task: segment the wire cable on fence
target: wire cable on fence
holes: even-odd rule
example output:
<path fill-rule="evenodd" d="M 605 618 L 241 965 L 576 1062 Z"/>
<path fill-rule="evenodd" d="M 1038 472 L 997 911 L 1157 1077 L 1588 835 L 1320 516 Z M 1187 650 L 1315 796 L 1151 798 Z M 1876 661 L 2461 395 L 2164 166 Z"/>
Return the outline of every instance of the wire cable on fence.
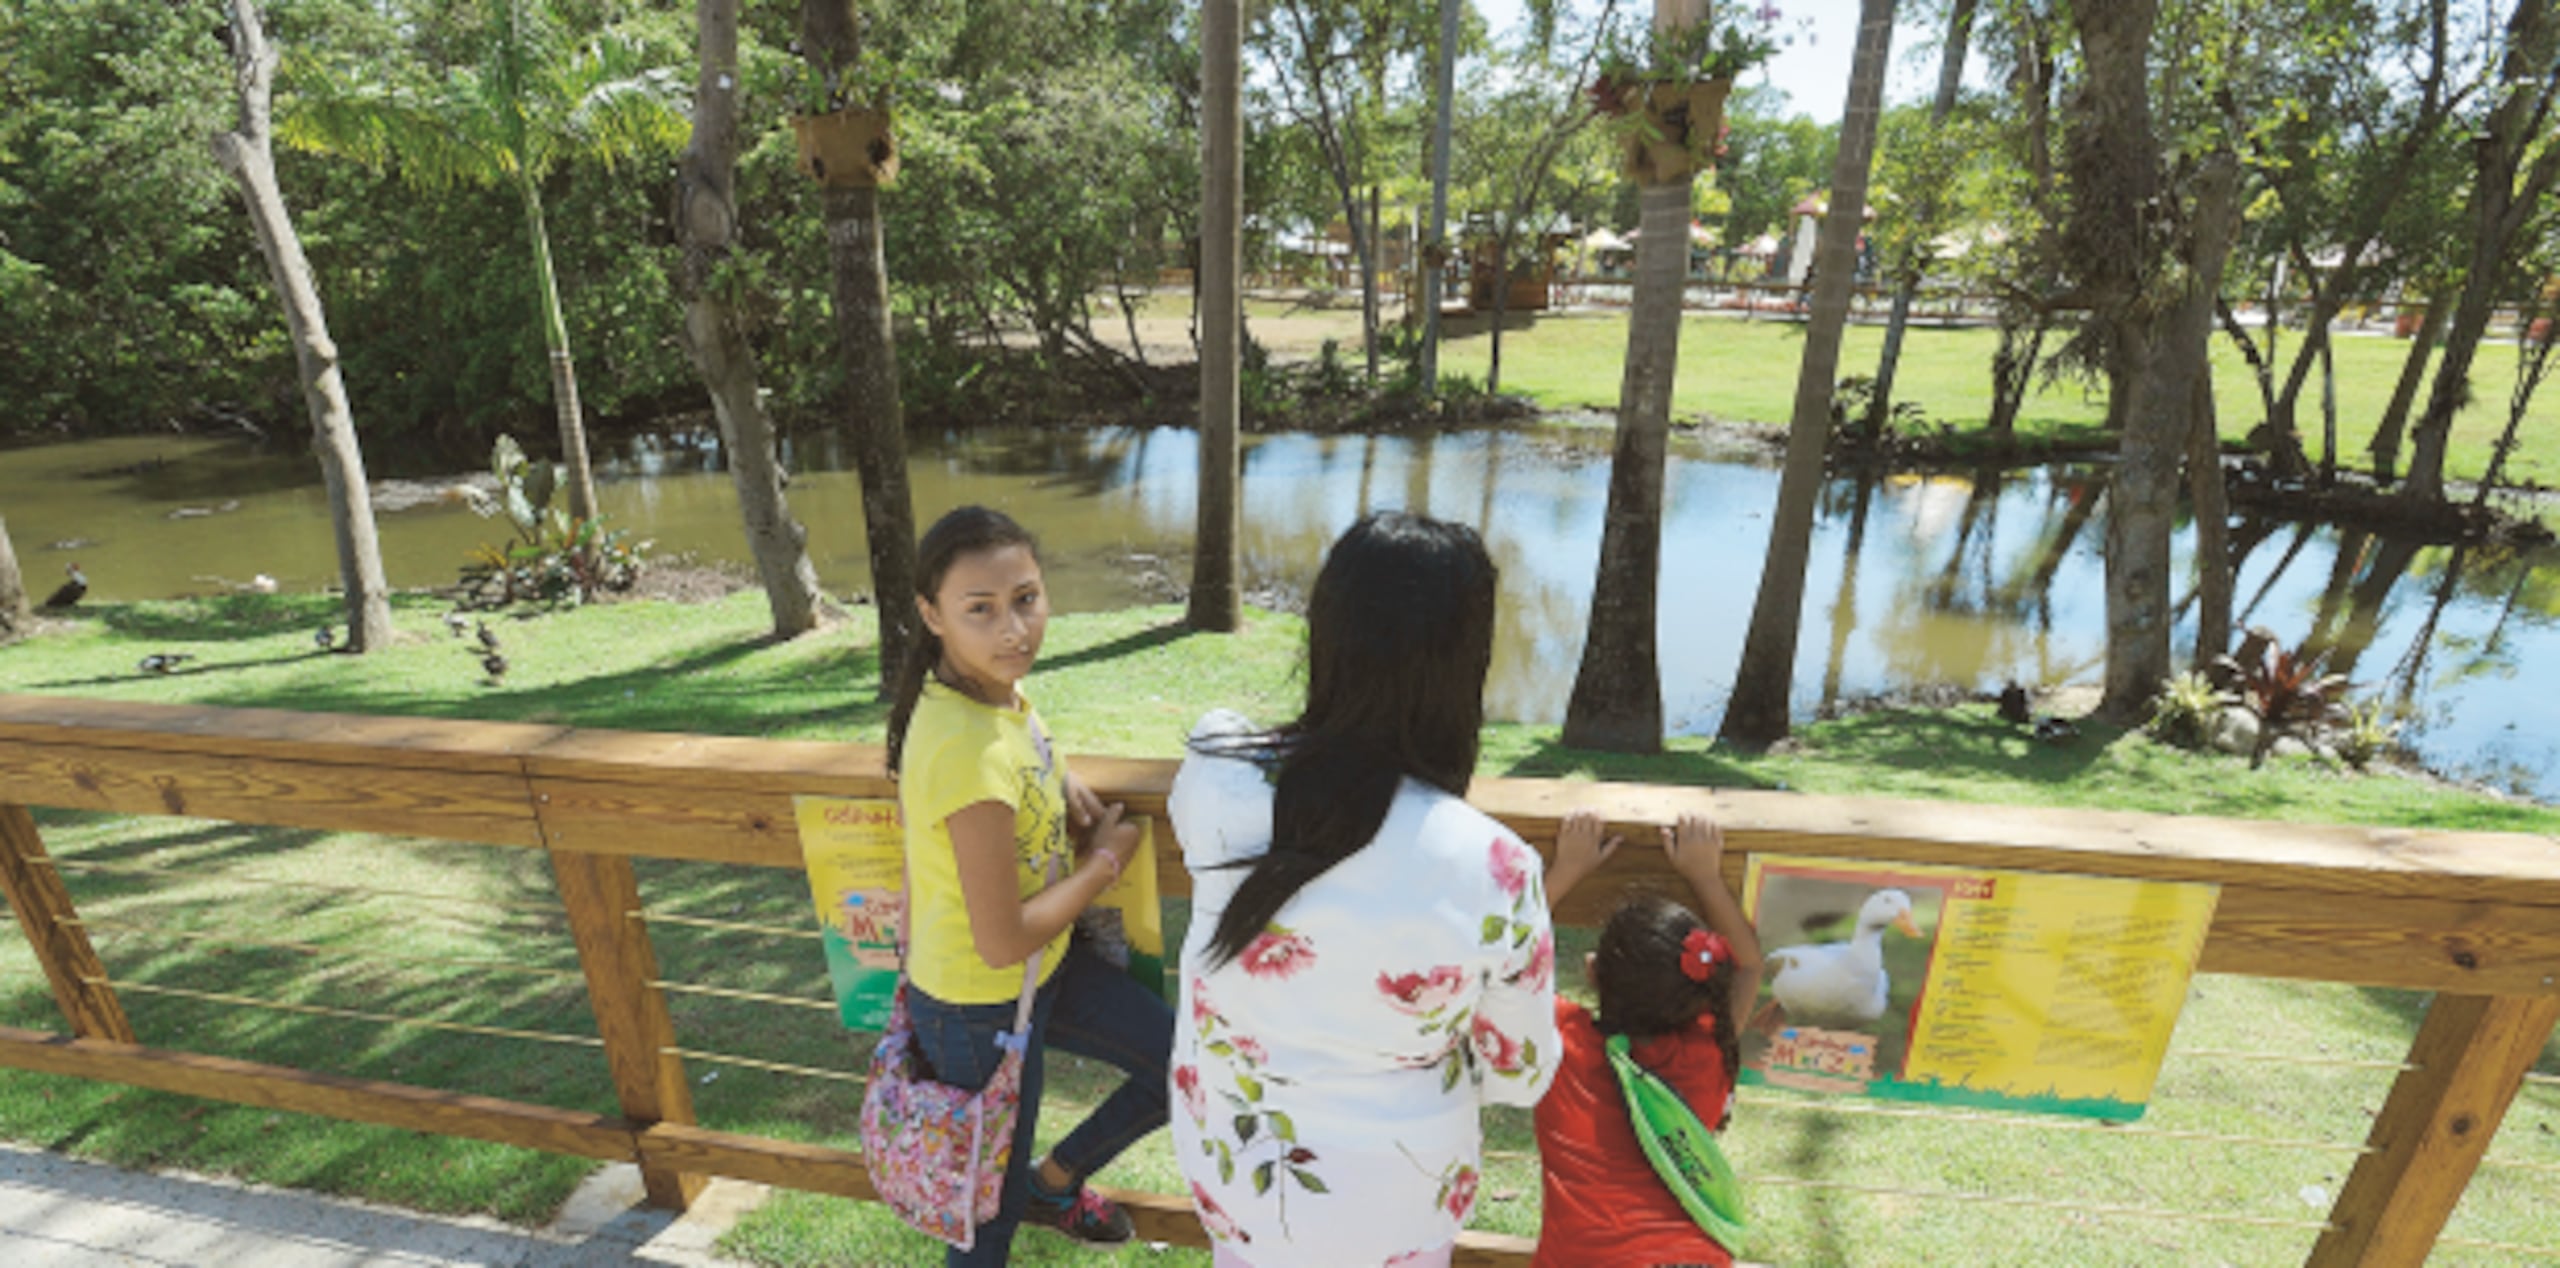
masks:
<path fill-rule="evenodd" d="M 2419 1067 L 2398 1059 L 2370 1059 L 2306 1057 L 2295 1054 L 2254 1052 L 2238 1050 L 2185 1049 L 2171 1052 L 2170 1056 L 2181 1058 L 2208 1058 L 2268 1062 L 2310 1067 L 2328 1067 L 2411 1071 Z"/>
<path fill-rule="evenodd" d="M 222 934 L 208 934 L 166 929 L 128 921 L 71 917 L 59 922 L 68 926 L 217 945 L 290 951 L 315 955 L 355 954 L 354 949 L 291 941 L 258 939 Z M 414 955 L 367 950 L 362 953 L 368 958 L 428 966 L 465 968 L 578 980 L 585 978 L 583 972 L 490 959 Z"/>
<path fill-rule="evenodd" d="M 2482 1239 L 2440 1236 L 2434 1244 L 2439 1247 L 2488 1250 L 2518 1255 L 2531 1262 L 2560 1262 L 2560 1247 L 2536 1247 Z"/>
<path fill-rule="evenodd" d="M 670 992 L 758 1002 L 831 1013 L 837 1011 L 838 1005 L 830 1001 L 730 988 L 715 987 L 665 980 L 653 980 L 647 985 Z"/>
<path fill-rule="evenodd" d="M 268 1010 L 408 1026 L 493 1037 L 510 1038 L 572 1046 L 602 1047 L 601 1038 L 445 1021 L 322 1006 L 299 1004 L 100 977 L 83 977 L 88 984 L 118 990 Z"/>
<path fill-rule="evenodd" d="M 2102 1133 L 2115 1138 L 2140 1138 L 2228 1144 L 2284 1149 L 2364 1154 L 2376 1151 L 2363 1143 L 2241 1135 L 2082 1120 L 1976 1112 L 1917 1109 L 1843 1101 L 1835 1103 L 1765 1098 L 1754 1101 L 1754 1113 L 1772 1109 L 1838 1113 L 2014 1127 L 2025 1129 Z"/>
<path fill-rule="evenodd" d="M 710 1063 L 744 1067 L 850 1083 L 866 1083 L 868 1078 L 862 1074 L 747 1058 L 729 1054 L 670 1046 L 658 1048 L 659 1053 Z"/>
<path fill-rule="evenodd" d="M 2524 1077 L 2524 1082 L 2532 1084 L 2554 1086 L 2560 1086 L 2560 1075 L 2533 1073 L 2528 1072 Z"/>
<path fill-rule="evenodd" d="M 639 918 L 650 922 L 775 937 L 804 938 L 817 936 L 817 931 L 806 926 L 788 927 L 726 921 L 708 918 L 685 916 L 639 908 L 625 912 L 626 918 Z"/>
<path fill-rule="evenodd" d="M 1873 1196 L 1957 1201 L 2113 1217 L 2192 1223 L 2220 1223 L 2326 1232 L 2341 1228 L 2332 1221 L 2168 1209 L 1956 1190 L 1928 1190 L 1744 1173 L 1738 1177 L 1744 1184 L 1847 1192 Z"/>
<path fill-rule="evenodd" d="M 220 880 L 269 887 L 371 897 L 381 897 L 518 912 L 560 919 L 565 916 L 557 904 L 516 903 L 503 900 L 377 887 L 275 879 L 242 872 L 225 872 Z M 203 879 L 198 874 L 177 872 L 169 868 L 95 863 L 47 857 L 36 861 L 40 865 L 78 872 L 168 878 Z"/>
<path fill-rule="evenodd" d="M 2515 1170 L 2560 1176 L 2560 1164 L 2530 1162 L 2521 1160 L 2484 1157 L 2478 1165 L 2485 1168 Z"/>

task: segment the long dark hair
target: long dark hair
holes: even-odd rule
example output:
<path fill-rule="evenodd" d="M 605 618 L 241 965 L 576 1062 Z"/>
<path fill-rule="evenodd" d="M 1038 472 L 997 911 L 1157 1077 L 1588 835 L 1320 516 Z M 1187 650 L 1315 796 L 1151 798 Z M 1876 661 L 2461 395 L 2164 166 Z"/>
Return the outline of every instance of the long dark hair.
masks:
<path fill-rule="evenodd" d="M 934 601 L 950 567 L 963 556 L 1021 545 L 1038 558 L 1038 543 L 1031 533 L 1003 512 L 971 504 L 949 511 L 928 529 L 917 544 L 917 598 Z M 919 621 L 914 642 L 896 675 L 887 735 L 887 768 L 894 777 L 901 769 L 904 741 L 925 680 L 944 651 L 939 638 Z M 905 619 L 905 613 L 893 613 L 889 605 L 900 600 L 884 594 L 880 600 L 879 616 L 884 628 L 892 619 Z"/>
<path fill-rule="evenodd" d="M 1715 1018 L 1714 1033 L 1729 1074 L 1739 1071 L 1739 1040 L 1731 1020 L 1730 994 L 1735 972 L 1730 954 L 1717 964 L 1705 982 L 1692 981 L 1680 966 L 1688 934 L 1707 927 L 1690 908 L 1659 894 L 1639 892 L 1626 897 L 1601 930 L 1590 974 L 1600 1005 L 1594 1024 L 1604 1034 L 1626 1034 L 1631 1041 L 1683 1031 L 1693 1026 L 1702 1014 Z"/>
<path fill-rule="evenodd" d="M 1410 776 L 1462 797 L 1475 767 L 1483 718 L 1482 689 L 1491 658 L 1497 570 L 1475 530 L 1398 511 L 1363 516 L 1332 545 L 1310 598 L 1306 704 L 1298 719 L 1272 731 L 1218 747 L 1277 761 L 1272 847 L 1251 868 L 1221 916 L 1210 945 L 1213 965 L 1240 954 L 1301 888 L 1370 843 L 1385 819 L 1402 776 Z"/>

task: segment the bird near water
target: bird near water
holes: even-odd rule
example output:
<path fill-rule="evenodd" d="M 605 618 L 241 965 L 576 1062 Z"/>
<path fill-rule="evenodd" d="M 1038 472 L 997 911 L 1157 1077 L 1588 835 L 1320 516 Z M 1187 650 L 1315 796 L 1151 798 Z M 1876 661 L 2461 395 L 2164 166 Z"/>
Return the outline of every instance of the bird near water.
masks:
<path fill-rule="evenodd" d="M 476 622 L 476 636 L 479 643 L 485 650 L 493 654 L 500 650 L 500 642 L 497 636 L 484 621 Z"/>
<path fill-rule="evenodd" d="M 493 684 L 502 682 L 509 665 L 504 657 L 493 650 L 481 656 L 481 663 L 485 673 Z"/>
<path fill-rule="evenodd" d="M 76 561 L 66 564 L 65 570 L 68 580 L 49 595 L 41 606 L 48 610 L 66 610 L 74 606 L 85 596 L 89 589 L 88 579 Z"/>
<path fill-rule="evenodd" d="M 155 653 L 142 658 L 137 666 L 141 672 L 157 674 L 171 673 L 180 665 L 195 658 L 193 654 Z"/>
<path fill-rule="evenodd" d="M 469 622 L 457 611 L 450 611 L 442 615 L 442 621 L 452 636 L 458 639 L 465 635 Z"/>
<path fill-rule="evenodd" d="M 314 644 L 319 650 L 324 652 L 334 650 L 337 642 L 336 634 L 333 627 L 325 625 L 318 628 L 313 637 Z"/>

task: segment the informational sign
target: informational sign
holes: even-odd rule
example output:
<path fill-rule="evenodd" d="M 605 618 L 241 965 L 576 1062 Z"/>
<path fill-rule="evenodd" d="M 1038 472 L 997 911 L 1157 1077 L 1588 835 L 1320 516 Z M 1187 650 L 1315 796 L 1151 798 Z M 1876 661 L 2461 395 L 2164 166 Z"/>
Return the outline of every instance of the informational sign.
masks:
<path fill-rule="evenodd" d="M 1757 855 L 1750 859 L 1743 898 L 1765 951 L 1762 990 L 1742 1039 L 1743 1081 L 1852 1095 L 2131 1120 L 2142 1114 L 2174 1028 L 2219 894 L 2213 885 Z"/>
<path fill-rule="evenodd" d="M 842 1025 L 851 1030 L 877 1031 L 885 1028 L 901 965 L 905 908 L 904 836 L 895 799 L 795 796 L 795 816 L 830 978 Z M 1163 928 L 1151 820 L 1139 817 L 1140 844 L 1120 876 L 1080 918 L 1079 925 L 1096 949 L 1160 995 L 1166 995 Z"/>

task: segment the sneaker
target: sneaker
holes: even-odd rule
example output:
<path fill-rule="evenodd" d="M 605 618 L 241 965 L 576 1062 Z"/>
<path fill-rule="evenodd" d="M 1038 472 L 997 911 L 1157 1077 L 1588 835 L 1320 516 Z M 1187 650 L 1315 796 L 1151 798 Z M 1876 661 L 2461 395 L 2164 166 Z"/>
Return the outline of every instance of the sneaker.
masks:
<path fill-rule="evenodd" d="M 1126 1211 L 1088 1186 L 1080 1186 L 1073 1195 L 1052 1193 L 1034 1176 L 1030 1178 L 1024 1220 L 1049 1227 L 1074 1240 L 1094 1245 L 1112 1245 L 1126 1242 L 1134 1238 L 1134 1226 Z"/>

